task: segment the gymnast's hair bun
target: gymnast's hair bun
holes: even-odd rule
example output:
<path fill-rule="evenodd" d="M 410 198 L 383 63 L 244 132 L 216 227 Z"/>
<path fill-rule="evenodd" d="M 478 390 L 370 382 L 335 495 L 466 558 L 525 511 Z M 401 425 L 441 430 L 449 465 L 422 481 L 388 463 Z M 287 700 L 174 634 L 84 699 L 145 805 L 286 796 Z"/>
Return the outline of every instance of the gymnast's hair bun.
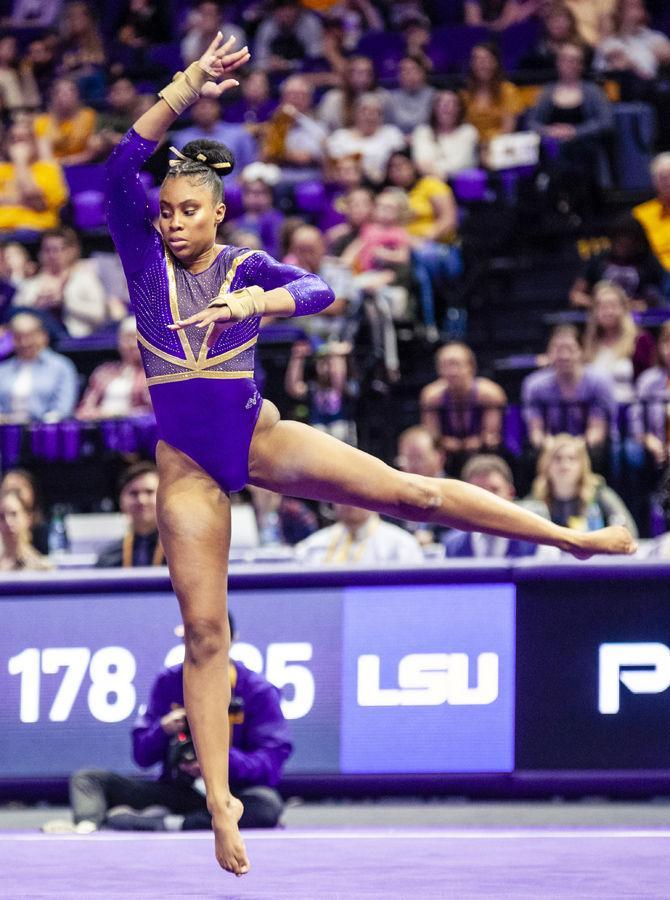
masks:
<path fill-rule="evenodd" d="M 235 163 L 232 151 L 225 145 L 217 141 L 206 139 L 199 139 L 188 142 L 182 149 L 182 154 L 190 160 L 208 167 L 222 177 L 232 173 Z"/>

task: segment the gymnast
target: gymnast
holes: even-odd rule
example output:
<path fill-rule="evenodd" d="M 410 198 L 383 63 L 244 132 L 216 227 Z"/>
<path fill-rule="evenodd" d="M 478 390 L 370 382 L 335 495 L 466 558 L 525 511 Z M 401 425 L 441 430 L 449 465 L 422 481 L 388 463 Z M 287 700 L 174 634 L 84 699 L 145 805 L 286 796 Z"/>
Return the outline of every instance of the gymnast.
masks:
<path fill-rule="evenodd" d="M 159 531 L 185 628 L 184 696 L 187 713 L 205 783 L 219 865 L 238 876 L 249 871 L 248 857 L 237 826 L 243 806 L 230 792 L 228 781 L 229 726 L 225 712 L 229 703 L 227 581 L 230 528 L 230 493 L 250 484 L 302 498 L 352 504 L 402 519 L 427 522 L 553 545 L 584 559 L 595 553 L 632 553 L 636 547 L 629 533 L 621 525 L 586 534 L 566 529 L 467 483 L 401 473 L 373 457 L 302 423 L 281 420 L 275 406 L 260 396 L 254 382 L 254 350 L 262 315 L 287 317 L 321 312 L 334 300 L 333 293 L 318 276 L 277 262 L 266 254 L 216 244 L 216 232 L 225 215 L 221 178 L 234 167 L 230 150 L 212 141 L 193 141 L 172 161 L 160 191 L 159 233 L 153 226 L 138 172 L 179 115 L 200 97 L 218 98 L 238 82 L 228 76 L 250 59 L 247 47 L 237 50 L 219 34 L 198 62 L 177 74 L 116 148 L 107 164 L 107 215 L 110 232 L 121 257 L 137 320 L 138 339 L 158 425 L 157 463 L 160 475 L 158 502 Z"/>

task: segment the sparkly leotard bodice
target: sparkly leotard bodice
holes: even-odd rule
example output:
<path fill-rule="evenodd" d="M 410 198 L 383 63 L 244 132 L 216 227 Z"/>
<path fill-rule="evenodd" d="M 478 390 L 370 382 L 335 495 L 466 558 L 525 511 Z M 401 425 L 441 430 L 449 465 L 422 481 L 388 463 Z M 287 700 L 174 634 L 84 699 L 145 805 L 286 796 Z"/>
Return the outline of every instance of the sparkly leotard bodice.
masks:
<path fill-rule="evenodd" d="M 191 457 L 227 491 L 241 489 L 248 477 L 248 449 L 262 400 L 253 379 L 255 346 L 261 321 L 258 315 L 225 329 L 211 349 L 206 346 L 207 330 L 194 327 L 172 332 L 167 325 L 202 310 L 223 289 L 233 291 L 255 284 L 266 290 L 284 287 L 295 300 L 295 316 L 318 312 L 333 301 L 333 293 L 320 278 L 295 267 L 280 264 L 265 253 L 226 246 L 207 270 L 192 275 L 173 257 L 151 222 L 144 190 L 139 179 L 140 168 L 156 147 L 155 142 L 144 140 L 132 129 L 115 149 L 107 164 L 107 221 L 124 268 L 137 321 L 138 339 L 157 420 L 159 436 Z"/>

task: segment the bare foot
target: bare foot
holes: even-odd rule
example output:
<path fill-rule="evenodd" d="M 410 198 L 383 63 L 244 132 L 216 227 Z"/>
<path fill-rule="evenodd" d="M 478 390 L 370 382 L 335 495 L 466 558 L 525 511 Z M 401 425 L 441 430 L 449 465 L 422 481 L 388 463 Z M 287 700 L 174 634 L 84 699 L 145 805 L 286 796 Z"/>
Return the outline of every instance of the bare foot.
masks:
<path fill-rule="evenodd" d="M 217 860 L 222 868 L 238 876 L 245 875 L 249 871 L 250 866 L 245 847 L 238 828 L 238 824 L 243 812 L 243 805 L 239 799 L 231 796 L 227 809 L 215 813 L 212 817 L 212 825 L 215 835 L 215 852 Z"/>
<path fill-rule="evenodd" d="M 615 555 L 632 555 L 637 549 L 637 543 L 625 526 L 617 525 L 597 530 L 589 533 L 579 534 L 577 543 L 567 549 L 578 559 L 585 560 L 596 554 Z"/>

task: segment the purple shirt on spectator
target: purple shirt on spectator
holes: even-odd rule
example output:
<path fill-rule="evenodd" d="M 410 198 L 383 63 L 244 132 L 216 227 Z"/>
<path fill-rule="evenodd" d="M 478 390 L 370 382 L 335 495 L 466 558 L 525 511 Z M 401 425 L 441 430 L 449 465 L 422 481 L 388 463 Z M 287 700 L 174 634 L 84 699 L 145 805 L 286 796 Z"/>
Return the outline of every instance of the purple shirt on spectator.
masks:
<path fill-rule="evenodd" d="M 582 435 L 586 432 L 589 420 L 593 418 L 605 419 L 612 423 L 616 422 L 616 406 L 611 388 L 608 383 L 600 374 L 585 368 L 579 381 L 570 397 L 563 397 L 554 369 L 550 367 L 530 374 L 524 380 L 522 387 L 522 400 L 525 421 L 529 425 L 531 419 L 542 418 L 547 435 L 566 432 L 573 435 Z"/>
<path fill-rule="evenodd" d="M 644 402 L 635 404 L 631 410 L 631 429 L 634 437 L 639 439 L 645 434 L 652 434 L 665 444 L 668 443 L 670 402 L 670 376 L 664 368 L 658 366 L 647 370 L 640 375 L 636 384 L 636 391 L 637 399 Z"/>
<path fill-rule="evenodd" d="M 232 695 L 243 701 L 243 722 L 234 725 L 229 756 L 229 774 L 231 787 L 274 786 L 281 780 L 282 768 L 292 751 L 288 730 L 279 702 L 279 691 L 265 679 L 238 662 L 233 662 L 238 674 Z M 164 763 L 171 737 L 163 731 L 160 721 L 174 706 L 184 706 L 182 664 L 165 669 L 153 684 L 147 709 L 136 721 L 132 732 L 133 756 L 138 766 L 147 767 L 163 762 L 162 780 L 170 780 Z"/>

